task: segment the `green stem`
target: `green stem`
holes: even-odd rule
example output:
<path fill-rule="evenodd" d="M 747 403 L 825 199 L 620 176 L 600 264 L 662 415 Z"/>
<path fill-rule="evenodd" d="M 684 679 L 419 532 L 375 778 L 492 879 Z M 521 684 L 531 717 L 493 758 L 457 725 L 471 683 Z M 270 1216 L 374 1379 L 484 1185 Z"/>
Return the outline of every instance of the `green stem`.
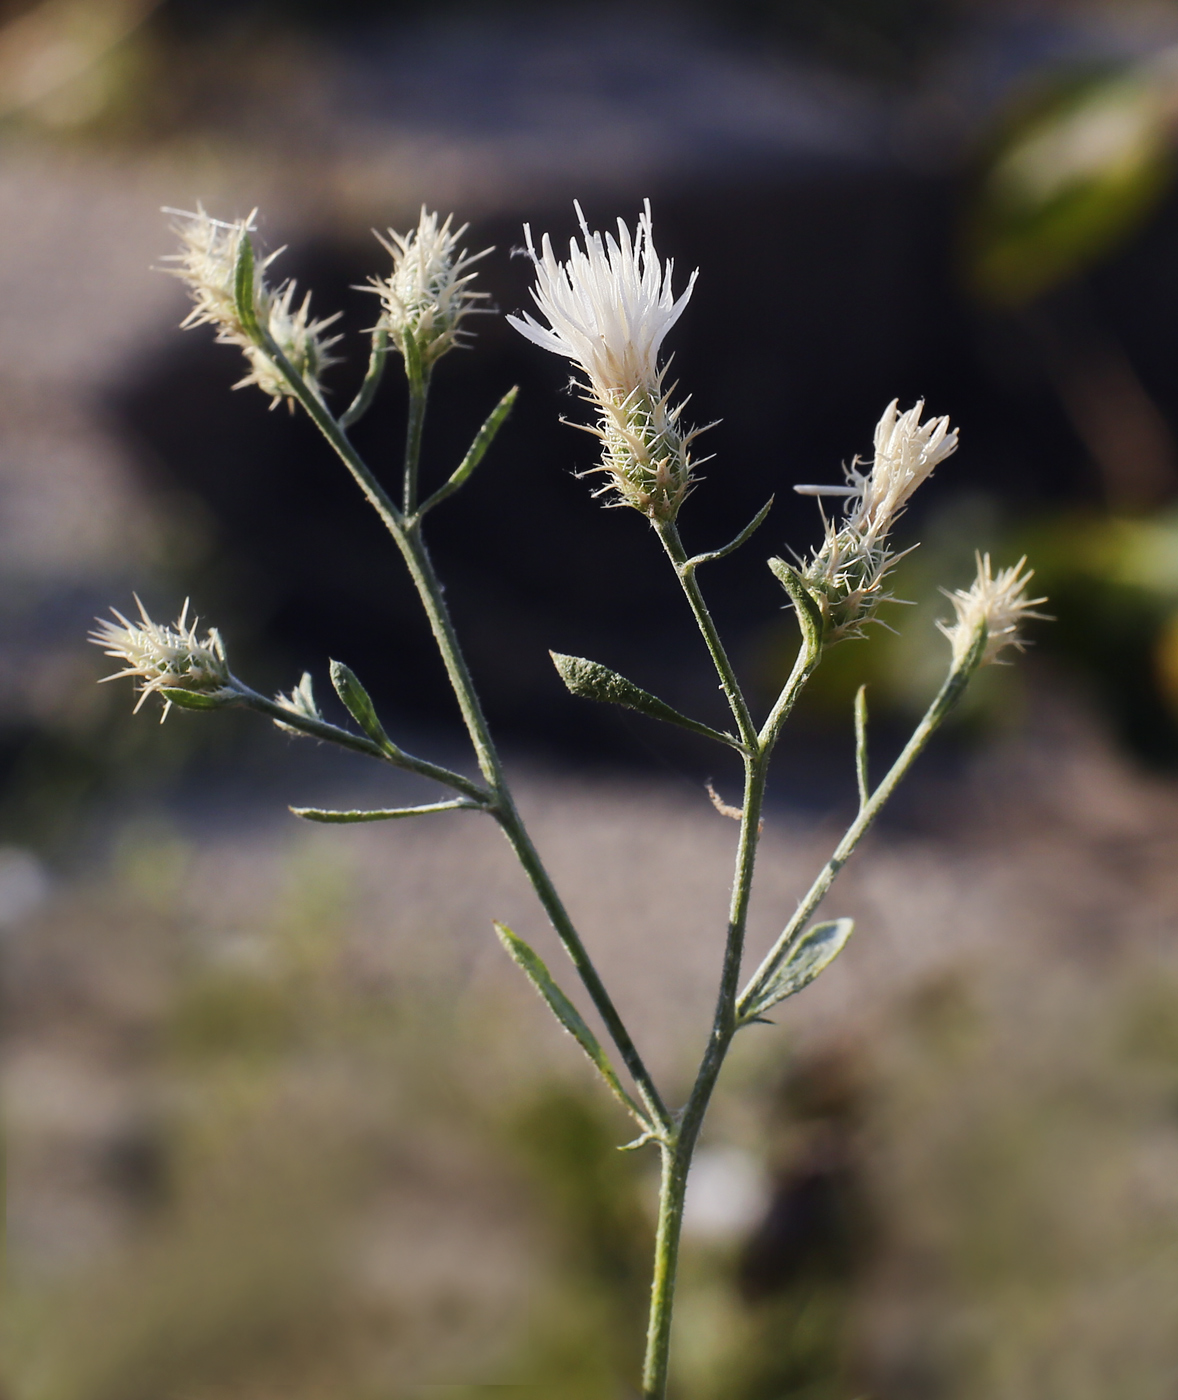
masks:
<path fill-rule="evenodd" d="M 978 666 L 985 646 L 986 632 L 982 625 L 969 651 L 951 671 L 920 723 L 884 778 L 866 802 L 815 880 L 793 916 L 741 995 L 737 1011 L 738 1017 L 755 999 L 790 952 L 829 890 L 838 874 L 902 779 L 960 697 Z"/>
<path fill-rule="evenodd" d="M 410 516 L 416 511 L 418 496 L 418 481 L 425 414 L 429 387 L 429 373 L 424 371 L 419 379 L 410 379 L 409 408 L 404 461 L 404 475 L 402 508 L 404 515 Z"/>
<path fill-rule="evenodd" d="M 689 560 L 674 521 L 655 521 L 655 528 L 676 573 L 713 661 L 744 745 L 751 753 L 757 750 L 757 731 L 736 675 L 704 599 L 695 575 L 695 561 Z"/>
<path fill-rule="evenodd" d="M 515 805 L 452 622 L 440 583 L 421 536 L 419 519 L 408 523 L 375 479 L 321 401 L 310 389 L 270 337 L 262 332 L 262 344 L 286 378 L 297 398 L 334 448 L 384 522 L 406 563 L 452 686 L 481 772 L 494 797 L 488 806 L 518 856 L 551 923 L 608 1030 L 650 1116 L 662 1134 L 672 1131 L 671 1117 L 540 858 Z M 423 402 L 418 417 L 423 421 L 428 375 L 420 378 Z M 406 484 L 410 481 L 409 445 L 407 445 Z M 420 449 L 420 421 L 415 441 Z M 410 375 L 412 420 L 413 379 Z"/>

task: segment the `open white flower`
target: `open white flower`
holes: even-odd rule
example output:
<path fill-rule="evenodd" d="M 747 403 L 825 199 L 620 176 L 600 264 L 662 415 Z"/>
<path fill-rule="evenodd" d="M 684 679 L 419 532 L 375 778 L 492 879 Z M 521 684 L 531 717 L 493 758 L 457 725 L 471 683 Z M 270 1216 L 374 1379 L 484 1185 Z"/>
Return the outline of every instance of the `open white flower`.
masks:
<path fill-rule="evenodd" d="M 680 429 L 682 405 L 672 406 L 663 385 L 666 368 L 658 363 L 663 341 L 684 310 L 699 274 L 693 273 L 684 292 L 676 299 L 672 287 L 673 262 L 660 263 L 653 242 L 650 203 L 646 200 L 634 239 L 620 218 L 617 236 L 590 231 L 579 204 L 575 204 L 584 244 L 572 239 L 567 263 L 558 260 L 546 233 L 537 254 L 530 226 L 525 225 L 526 244 L 537 271 L 532 297 L 549 325 L 543 326 L 529 314 L 507 318 L 517 331 L 542 348 L 571 360 L 587 377 L 588 400 L 599 409 L 599 422 L 592 430 L 602 439 L 604 451 L 601 468 L 619 495 L 614 503 L 632 505 L 655 519 L 673 519 L 693 482 L 689 445 L 697 432 Z"/>
<path fill-rule="evenodd" d="M 478 273 L 471 266 L 491 252 L 491 247 L 472 255 L 457 246 L 470 225 L 451 230 L 452 215 L 439 225 L 438 215 L 422 207 L 418 227 L 404 234 L 388 229 L 388 238 L 375 235 L 393 259 L 393 270 L 387 277 L 370 279 L 371 289 L 380 297 L 383 321 L 393 342 L 404 356 L 407 336 L 413 336 L 422 365 L 427 368 L 449 350 L 463 344 L 462 320 L 482 308 L 475 305 L 489 294 L 473 291 L 471 284 Z"/>
<path fill-rule="evenodd" d="M 930 477 L 935 467 L 958 449 L 958 433 L 944 416 L 922 424 L 923 399 L 903 414 L 898 411 L 898 400 L 893 400 L 882 414 L 874 433 L 874 455 L 869 473 L 861 471 L 859 457 L 845 471 L 846 484 L 839 486 L 795 486 L 799 494 L 846 497 L 847 503 L 842 521 L 827 521 L 824 539 L 801 572 L 823 609 L 830 641 L 862 634 L 865 624 L 872 620 L 879 605 L 888 599 L 883 582 L 905 551 L 895 552 L 889 542 L 890 533 L 916 489 Z"/>
<path fill-rule="evenodd" d="M 238 311 L 235 292 L 236 267 L 242 240 L 255 231 L 256 209 L 245 219 L 229 222 L 212 219 L 199 203 L 196 212 L 165 209 L 177 217 L 172 229 L 181 239 L 180 251 L 163 259 L 179 265 L 166 270 L 186 283 L 195 306 L 181 324 L 184 329 L 212 323 L 217 329 L 218 342 L 236 345 L 244 352 L 251 370 L 235 387 L 256 385 L 271 397 L 272 407 L 284 400 L 293 405 L 294 393 L 275 363 L 245 328 Z M 338 360 L 328 352 L 340 337 L 327 337 L 324 332 L 339 319 L 339 313 L 321 320 L 309 316 L 309 293 L 297 308 L 292 309 L 296 285 L 290 280 L 273 290 L 267 286 L 263 273 L 284 249 L 279 249 L 254 263 L 254 310 L 259 323 L 266 327 L 274 342 L 315 393 L 320 393 L 319 377 L 323 370 Z"/>
<path fill-rule="evenodd" d="M 239 693 L 229 670 L 223 644 L 218 630 L 210 628 L 202 641 L 197 634 L 198 621 L 187 624 L 188 600 L 174 626 L 161 625 L 152 620 L 137 596 L 140 621 L 130 621 L 112 607 L 117 622 L 97 618 L 98 626 L 90 633 L 89 640 L 105 649 L 105 654 L 126 663 L 125 668 L 102 679 L 108 681 L 130 676 L 140 679 L 140 694 L 135 713 L 152 692 L 163 692 L 165 704 L 161 722 L 166 718 L 173 702 L 185 707 L 210 708 L 237 700 Z M 183 698 L 168 695 L 169 690 L 181 692 Z"/>
<path fill-rule="evenodd" d="M 986 640 L 979 665 L 998 663 L 1001 652 L 1009 646 L 1022 651 L 1026 644 L 1019 631 L 1025 619 L 1046 619 L 1047 615 L 1034 610 L 1047 601 L 1046 597 L 1029 598 L 1025 595 L 1034 570 L 1023 571 L 1026 564 L 1025 556 L 1016 564 L 993 575 L 990 554 L 976 556 L 977 570 L 975 581 L 968 589 L 942 590 L 953 604 L 956 616 L 952 622 L 938 621 L 938 626 L 951 643 L 954 666 L 960 665 L 969 654 L 981 627 L 985 626 Z"/>

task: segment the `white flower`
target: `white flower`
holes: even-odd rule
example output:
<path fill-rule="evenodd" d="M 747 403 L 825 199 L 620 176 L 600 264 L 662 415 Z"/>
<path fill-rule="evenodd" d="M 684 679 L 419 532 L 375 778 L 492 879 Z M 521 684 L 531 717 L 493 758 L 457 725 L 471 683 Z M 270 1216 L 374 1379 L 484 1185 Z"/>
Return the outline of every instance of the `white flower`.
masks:
<path fill-rule="evenodd" d="M 180 265 L 167 271 L 187 283 L 195 306 L 181 324 L 184 329 L 210 323 L 218 328 L 217 341 L 240 347 L 250 364 L 250 373 L 233 387 L 256 385 L 272 398 L 272 407 L 284 399 L 293 405 L 294 393 L 272 360 L 247 331 L 238 312 L 235 291 L 236 267 L 242 240 L 255 230 L 256 209 L 245 219 L 229 222 L 212 219 L 199 204 L 196 212 L 166 209 L 178 218 L 172 229 L 181 238 L 181 251 L 163 259 Z M 309 318 L 309 295 L 292 311 L 295 283 L 288 281 L 275 290 L 267 287 L 263 273 L 280 253 L 281 248 L 254 263 L 254 311 L 259 322 L 266 326 L 274 342 L 315 393 L 319 393 L 320 372 L 337 361 L 328 352 L 340 337 L 325 337 L 324 333 L 339 317 L 339 313 L 323 320 Z"/>
<path fill-rule="evenodd" d="M 823 541 L 801 572 L 823 610 L 829 641 L 863 634 L 863 629 L 888 596 L 883 586 L 887 575 L 906 551 L 896 552 L 890 547 L 889 534 L 915 491 L 958 446 L 958 434 L 945 416 L 920 424 L 924 401 L 899 414 L 897 399 L 887 406 L 874 432 L 874 456 L 869 473 L 861 472 L 859 457 L 845 471 L 845 486 L 795 486 L 799 494 L 842 496 L 848 498 L 842 522 L 827 521 Z"/>
<path fill-rule="evenodd" d="M 969 654 L 981 627 L 985 626 L 986 640 L 979 665 L 995 664 L 1004 648 L 1011 646 L 1020 651 L 1027 645 L 1018 630 L 1025 619 L 1047 619 L 1047 615 L 1033 610 L 1048 600 L 1044 597 L 1026 598 L 1026 591 L 1034 571 L 1022 572 L 1026 563 L 1025 556 L 1015 565 L 992 576 L 990 555 L 976 556 L 977 576 L 969 589 L 942 590 L 953 604 L 956 615 L 952 622 L 939 622 L 938 626 L 951 643 L 954 666 L 961 664 Z"/>
<path fill-rule="evenodd" d="M 312 677 L 309 672 L 304 672 L 297 686 L 288 695 L 280 691 L 275 697 L 275 703 L 294 714 L 313 720 L 322 721 L 322 715 L 314 698 Z M 294 735 L 302 735 L 305 731 L 275 719 L 276 726 Z"/>
<path fill-rule="evenodd" d="M 151 692 L 162 692 L 166 701 L 161 721 L 166 717 L 173 701 L 183 707 L 210 708 L 237 700 L 239 691 L 229 671 L 222 639 L 216 629 L 209 629 L 203 641 L 197 636 L 197 619 L 187 625 L 188 600 L 173 628 L 152 621 L 137 596 L 140 621 L 130 621 L 112 607 L 117 622 L 97 618 L 98 626 L 88 637 L 94 644 L 104 647 L 106 655 L 127 663 L 124 669 L 102 679 L 107 681 L 129 676 L 140 678 L 141 697 L 135 707 L 136 713 Z M 169 689 L 201 696 L 199 702 L 168 696 Z"/>
<path fill-rule="evenodd" d="M 528 224 L 524 236 L 537 273 L 532 298 L 549 324 L 545 327 L 528 314 L 506 318 L 517 331 L 542 348 L 571 360 L 587 376 L 588 399 L 600 412 L 595 432 L 604 443 L 602 470 L 618 493 L 616 504 L 631 504 L 653 518 L 672 520 L 694 481 L 688 447 L 696 432 L 683 432 L 678 424 L 683 405 L 672 406 L 663 385 L 665 370 L 658 362 L 664 338 L 685 310 L 698 274 L 694 272 L 684 292 L 676 299 L 672 286 L 673 263 L 661 264 L 653 244 L 650 204 L 646 200 L 634 239 L 620 218 L 617 236 L 590 231 L 579 204 L 575 204 L 584 244 L 571 239 L 568 262 L 558 262 L 546 233 L 537 253 Z"/>
<path fill-rule="evenodd" d="M 382 320 L 399 351 L 404 355 L 407 336 L 413 336 L 423 367 L 428 368 L 447 351 L 462 344 L 461 322 L 471 313 L 483 309 L 474 304 L 488 296 L 470 287 L 478 272 L 470 270 L 473 264 L 492 251 L 490 247 L 472 256 L 457 246 L 469 225 L 451 230 L 452 214 L 439 226 L 438 215 L 422 207 L 418 227 L 404 235 L 388 229 L 388 238 L 375 235 L 393 259 L 393 271 L 385 278 L 370 278 L 371 288 L 381 298 Z"/>

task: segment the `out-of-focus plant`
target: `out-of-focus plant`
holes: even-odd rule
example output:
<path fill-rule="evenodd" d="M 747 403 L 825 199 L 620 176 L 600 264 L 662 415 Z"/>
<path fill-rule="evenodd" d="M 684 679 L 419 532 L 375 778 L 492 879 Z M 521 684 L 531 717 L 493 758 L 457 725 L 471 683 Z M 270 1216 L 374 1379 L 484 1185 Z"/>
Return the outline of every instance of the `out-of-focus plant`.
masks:
<path fill-rule="evenodd" d="M 308 413 L 385 524 L 409 571 L 448 674 L 478 765 L 477 779 L 408 753 L 389 737 L 363 685 L 346 665 L 331 662 L 331 682 L 359 732 L 329 722 L 320 712 L 308 674 L 287 694 L 265 697 L 234 676 L 219 633 L 201 634 L 183 611 L 175 627 L 158 625 L 147 614 L 101 622 L 92 638 L 166 708 L 201 710 L 244 705 L 292 733 L 329 741 L 436 782 L 445 796 L 419 807 L 356 811 L 295 810 L 303 818 L 329 824 L 404 819 L 450 809 L 480 812 L 497 821 L 523 868 L 630 1078 L 627 1086 L 600 1040 L 535 951 L 507 926 L 495 925 L 505 949 L 638 1126 L 632 1149 L 653 1145 L 661 1157 L 661 1179 L 652 1291 L 642 1386 L 648 1400 L 666 1395 L 673 1301 L 688 1173 L 709 1102 L 735 1036 L 810 983 L 843 949 L 853 929 L 850 919 L 812 922 L 840 870 L 977 671 L 1023 645 L 1020 629 L 1042 599 L 1029 599 L 1023 563 L 997 571 L 980 555 L 973 584 L 948 593 L 954 616 L 940 625 L 951 647 L 947 673 L 930 706 L 886 774 L 874 785 L 867 769 L 867 704 L 861 688 L 854 704 L 859 811 L 763 961 L 741 987 L 744 943 L 769 765 L 785 721 L 824 654 L 838 642 L 859 637 L 890 598 L 889 577 L 900 555 L 892 543 L 892 529 L 915 491 L 958 446 L 946 417 L 922 422 L 923 403 L 903 412 L 891 403 L 880 418 L 870 462 L 853 461 L 840 485 L 799 487 L 807 495 L 840 497 L 844 506 L 809 557 L 768 561 L 799 624 L 800 643 L 792 669 L 767 715 L 756 720 L 700 587 L 699 572 L 744 545 L 767 518 L 772 500 L 724 547 L 689 555 L 677 519 L 700 480 L 692 447 L 700 430 L 688 426 L 662 356 L 663 341 L 689 302 L 695 278 L 676 296 L 671 265 L 657 258 L 648 205 L 633 236 L 620 219 L 616 236 L 591 231 L 583 217 L 566 262 L 524 229 L 537 276 L 533 296 L 540 315 L 508 318 L 521 334 L 576 366 L 602 447 L 599 494 L 648 518 L 701 634 L 731 716 L 726 729 L 695 720 L 594 660 L 553 654 L 556 669 L 572 694 L 625 707 L 691 731 L 738 755 L 745 774 L 740 808 L 712 799 L 740 827 L 714 1020 L 687 1103 L 669 1107 L 611 997 L 517 810 L 422 534 L 426 516 L 463 485 L 482 461 L 515 401 L 514 388 L 502 396 L 451 477 L 424 495 L 419 478 L 423 427 L 433 368 L 462 339 L 479 300 L 461 233 L 424 210 L 417 229 L 381 240 L 393 259 L 391 272 L 373 284 L 380 303 L 367 374 L 354 401 L 338 416 L 328 408 L 321 379 L 333 341 L 289 283 L 271 288 L 264 275 L 275 257 L 255 258 L 251 219 L 224 224 L 199 211 L 176 216 L 181 249 L 174 260 L 196 303 L 187 323 L 215 325 L 219 339 L 244 351 L 249 372 L 241 382 Z M 348 431 L 368 408 L 393 357 L 404 370 L 410 407 L 399 500 L 394 498 L 351 443 Z"/>

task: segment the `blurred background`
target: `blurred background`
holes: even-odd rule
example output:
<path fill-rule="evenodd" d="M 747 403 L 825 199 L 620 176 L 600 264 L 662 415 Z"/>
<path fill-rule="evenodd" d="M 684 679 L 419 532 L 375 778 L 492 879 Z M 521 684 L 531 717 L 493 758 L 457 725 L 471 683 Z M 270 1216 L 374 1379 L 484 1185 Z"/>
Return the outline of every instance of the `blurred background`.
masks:
<path fill-rule="evenodd" d="M 939 588 L 967 584 L 978 545 L 1005 566 L 1028 554 L 1055 616 L 1017 667 L 988 673 L 831 897 L 860 933 L 833 970 L 733 1055 L 695 1171 L 677 1338 L 679 1400 L 1171 1400 L 1178 1391 L 1178 86 L 1178 3 L 1162 0 L 704 0 L 625 4 L 359 0 L 12 0 L 0 8 L 0 859 L 8 1233 L 5 1395 L 17 1400 L 335 1400 L 501 1391 L 614 1400 L 637 1368 L 652 1224 L 654 1162 L 614 1151 L 627 1132 L 489 934 L 500 917 L 562 964 L 495 830 L 455 812 L 409 828 L 306 829 L 286 805 L 387 805 L 420 796 L 415 784 L 269 730 L 249 715 L 138 714 L 84 636 L 95 615 L 139 596 L 163 620 L 184 602 L 224 633 L 237 674 L 271 692 L 311 670 L 327 710 L 329 656 L 359 672 L 399 743 L 465 768 L 458 718 L 396 557 L 351 483 L 304 422 L 243 391 L 236 352 L 179 329 L 185 295 L 156 269 L 173 241 L 160 205 L 259 217 L 260 237 L 346 336 L 328 385 L 341 408 L 361 379 L 375 303 L 357 287 L 385 261 L 369 230 L 412 226 L 422 203 L 463 220 L 498 310 L 528 305 L 522 223 L 568 238 L 577 197 L 596 227 L 652 198 L 659 251 L 701 279 L 669 348 L 713 458 L 681 521 L 689 549 L 718 547 L 776 495 L 756 540 L 704 579 L 743 676 L 764 706 L 792 661 L 793 633 L 764 558 L 817 539 L 820 519 L 792 483 L 836 480 L 893 396 L 952 416 L 963 445 L 906 516 L 897 626 L 830 654 L 783 745 L 771 797 L 751 942 L 766 947 L 853 811 L 851 697 L 869 682 L 875 764 L 884 764 L 930 696 L 944 662 Z M 706 780 L 734 800 L 739 774 L 694 740 L 566 696 L 546 649 L 594 657 L 713 723 L 720 704 L 668 570 L 636 513 L 601 511 L 575 473 L 593 464 L 565 367 L 489 316 L 437 373 L 424 471 L 440 481 L 499 395 L 518 382 L 519 407 L 473 482 L 434 517 L 434 553 L 538 841 L 657 1072 L 682 1093 L 709 1020 L 735 830 L 706 801 Z M 379 472 L 396 460 L 405 407 L 393 375 L 355 438 Z"/>

